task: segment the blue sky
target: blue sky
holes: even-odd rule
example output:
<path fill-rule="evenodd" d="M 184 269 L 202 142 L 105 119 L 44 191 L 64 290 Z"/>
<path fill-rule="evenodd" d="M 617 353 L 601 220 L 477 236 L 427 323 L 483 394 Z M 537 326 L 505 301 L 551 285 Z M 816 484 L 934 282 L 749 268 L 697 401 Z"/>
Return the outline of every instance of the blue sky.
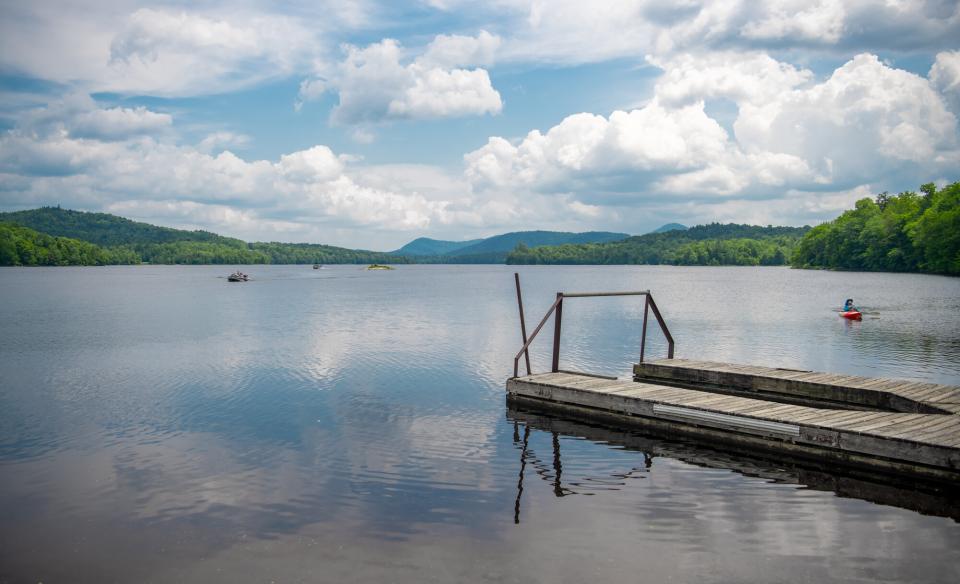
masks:
<path fill-rule="evenodd" d="M 302 241 L 391 250 L 418 236 L 460 240 L 525 229 L 648 231 L 666 222 L 693 224 L 711 221 L 801 225 L 830 220 L 860 197 L 960 179 L 960 7 L 955 1 L 780 0 L 758 3 L 743 0 L 617 1 L 496 0 L 483 4 L 450 0 L 415 2 L 166 2 L 57 0 L 19 3 L 2 0 L 0 20 L 0 210 L 51 205 L 108 212 L 161 225 L 206 229 L 250 240 Z"/>

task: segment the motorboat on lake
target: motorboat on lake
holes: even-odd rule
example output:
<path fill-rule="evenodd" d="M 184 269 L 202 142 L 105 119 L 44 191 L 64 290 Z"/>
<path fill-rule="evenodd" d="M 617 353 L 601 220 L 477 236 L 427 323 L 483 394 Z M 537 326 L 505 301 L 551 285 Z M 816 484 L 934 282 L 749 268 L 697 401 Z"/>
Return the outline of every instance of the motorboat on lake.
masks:
<path fill-rule="evenodd" d="M 229 282 L 244 282 L 249 280 L 249 275 L 248 275 L 239 271 L 239 270 L 231 274 L 227 278 Z"/>

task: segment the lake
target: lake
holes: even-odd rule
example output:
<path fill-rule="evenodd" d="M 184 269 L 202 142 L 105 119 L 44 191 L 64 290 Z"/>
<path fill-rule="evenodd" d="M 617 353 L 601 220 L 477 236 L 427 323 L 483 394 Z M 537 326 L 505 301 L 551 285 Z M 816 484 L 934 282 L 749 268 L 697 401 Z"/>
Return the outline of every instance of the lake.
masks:
<path fill-rule="evenodd" d="M 676 356 L 960 384 L 960 279 L 904 274 L 841 273 L 770 268 L 629 266 L 399 266 L 394 271 L 368 271 L 358 266 L 248 266 L 252 282 L 227 283 L 232 266 L 134 266 L 90 268 L 0 268 L 0 582 L 608 582 L 612 581 L 745 582 L 954 582 L 960 580 L 960 529 L 956 500 L 794 466 L 792 462 L 733 455 L 695 442 L 657 438 L 506 405 L 504 385 L 521 344 L 513 272 L 521 274 L 528 325 L 531 330 L 560 291 L 651 290 L 677 343 Z M 641 298 L 578 298 L 565 302 L 561 367 L 627 377 L 640 349 Z M 550 328 L 533 345 L 534 371 L 549 369 Z M 866 312 L 862 323 L 839 319 L 834 310 L 849 296 Z M 665 356 L 665 345 L 652 320 L 647 358 Z"/>

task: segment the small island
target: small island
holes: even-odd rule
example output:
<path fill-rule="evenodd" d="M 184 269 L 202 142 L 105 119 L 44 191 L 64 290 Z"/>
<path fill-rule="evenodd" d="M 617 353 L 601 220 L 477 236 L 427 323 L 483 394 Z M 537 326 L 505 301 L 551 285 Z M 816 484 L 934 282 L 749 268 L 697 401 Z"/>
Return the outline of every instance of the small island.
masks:
<path fill-rule="evenodd" d="M 370 270 L 394 270 L 395 268 L 391 266 L 378 264 L 371 264 L 365 269 Z"/>

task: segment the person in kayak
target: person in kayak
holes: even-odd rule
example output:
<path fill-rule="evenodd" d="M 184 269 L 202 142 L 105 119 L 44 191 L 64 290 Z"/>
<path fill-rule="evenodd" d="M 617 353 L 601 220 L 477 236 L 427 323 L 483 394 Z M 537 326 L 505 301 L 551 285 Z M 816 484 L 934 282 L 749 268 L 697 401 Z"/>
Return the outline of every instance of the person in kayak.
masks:
<path fill-rule="evenodd" d="M 855 306 L 852 298 L 849 298 L 845 301 L 842 312 L 857 311 L 859 310 L 855 307 Z"/>

